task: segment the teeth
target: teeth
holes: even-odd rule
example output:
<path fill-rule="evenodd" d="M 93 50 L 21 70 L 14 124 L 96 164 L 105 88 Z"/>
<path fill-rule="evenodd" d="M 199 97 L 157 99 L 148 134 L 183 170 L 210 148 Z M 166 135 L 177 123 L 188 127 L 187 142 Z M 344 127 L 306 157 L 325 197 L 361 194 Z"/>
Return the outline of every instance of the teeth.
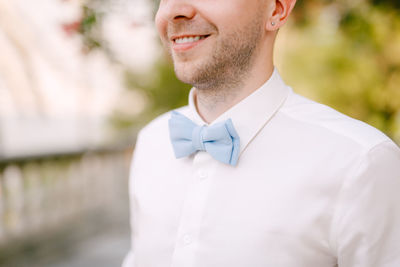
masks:
<path fill-rule="evenodd" d="M 186 37 L 175 39 L 175 43 L 180 44 L 188 43 L 192 43 L 200 40 L 206 38 L 203 36 L 198 36 L 194 37 Z"/>

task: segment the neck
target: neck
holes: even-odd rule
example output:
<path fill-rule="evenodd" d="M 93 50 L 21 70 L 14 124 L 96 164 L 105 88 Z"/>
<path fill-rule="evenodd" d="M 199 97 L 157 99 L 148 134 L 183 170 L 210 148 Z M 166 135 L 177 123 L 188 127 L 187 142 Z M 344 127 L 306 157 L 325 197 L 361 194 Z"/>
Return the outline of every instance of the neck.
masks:
<path fill-rule="evenodd" d="M 196 105 L 198 113 L 205 122 L 211 123 L 222 114 L 237 104 L 263 85 L 271 76 L 274 69 L 272 61 L 262 66 L 255 67 L 247 76 L 244 80 L 239 83 L 231 84 L 223 84 L 217 88 L 195 89 L 194 94 L 194 102 Z"/>

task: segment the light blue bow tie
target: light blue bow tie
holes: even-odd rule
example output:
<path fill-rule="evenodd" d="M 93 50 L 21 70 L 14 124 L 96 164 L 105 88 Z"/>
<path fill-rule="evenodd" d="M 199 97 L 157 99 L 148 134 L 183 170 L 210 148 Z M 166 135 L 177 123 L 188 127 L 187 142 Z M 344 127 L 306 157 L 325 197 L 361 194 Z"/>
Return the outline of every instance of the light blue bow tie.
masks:
<path fill-rule="evenodd" d="M 169 121 L 169 126 L 170 136 L 176 158 L 180 158 L 188 156 L 198 151 L 206 151 L 215 159 L 227 164 L 235 166 L 238 160 L 240 145 L 240 139 L 234 127 L 231 119 L 216 124 L 211 126 L 199 126 L 183 115 L 175 111 L 172 111 L 172 115 Z"/>

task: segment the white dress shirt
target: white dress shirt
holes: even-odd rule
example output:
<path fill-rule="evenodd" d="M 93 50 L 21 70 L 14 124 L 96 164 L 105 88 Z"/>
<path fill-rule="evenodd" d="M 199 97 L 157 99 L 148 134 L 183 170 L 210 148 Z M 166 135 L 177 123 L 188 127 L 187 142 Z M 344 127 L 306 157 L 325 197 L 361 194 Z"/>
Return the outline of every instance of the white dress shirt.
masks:
<path fill-rule="evenodd" d="M 206 152 L 202 151 L 182 159 L 175 159 L 167 128 L 170 112 L 160 116 L 144 128 L 139 134 L 133 159 L 130 182 L 132 248 L 124 262 L 124 267 L 364 267 L 400 267 L 400 149 L 386 136 L 375 128 L 294 93 L 290 87 L 286 86 L 276 70 L 263 86 L 219 117 L 211 124 L 231 118 L 240 138 L 240 156 L 236 167 L 218 162 Z M 200 125 L 206 124 L 199 116 L 194 105 L 192 88 L 189 98 L 189 105 L 177 110 Z"/>

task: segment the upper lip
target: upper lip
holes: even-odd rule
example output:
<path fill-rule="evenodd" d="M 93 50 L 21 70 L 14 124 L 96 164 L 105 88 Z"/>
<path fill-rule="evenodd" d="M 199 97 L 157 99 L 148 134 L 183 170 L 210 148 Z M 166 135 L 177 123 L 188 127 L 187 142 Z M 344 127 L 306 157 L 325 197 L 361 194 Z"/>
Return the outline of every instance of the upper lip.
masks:
<path fill-rule="evenodd" d="M 204 36 L 208 37 L 211 34 L 181 34 L 177 35 L 172 35 L 170 38 L 171 41 L 173 41 L 177 39 L 188 37 Z"/>

